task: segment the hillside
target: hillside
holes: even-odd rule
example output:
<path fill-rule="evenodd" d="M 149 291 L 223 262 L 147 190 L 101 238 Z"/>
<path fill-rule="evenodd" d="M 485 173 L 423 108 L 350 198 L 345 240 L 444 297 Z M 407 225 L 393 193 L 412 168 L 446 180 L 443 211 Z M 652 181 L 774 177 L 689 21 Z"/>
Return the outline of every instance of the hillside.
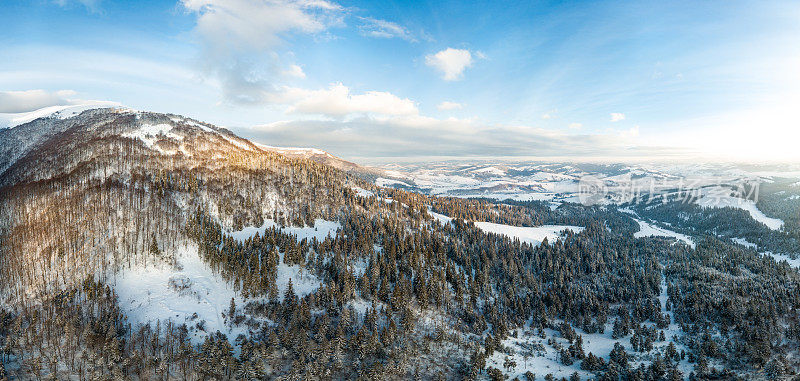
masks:
<path fill-rule="evenodd" d="M 182 116 L 111 108 L 89 110 L 73 116 L 40 118 L 0 132 L 0 378 L 237 379 L 496 379 L 517 377 L 598 379 L 775 378 L 799 372 L 800 273 L 795 267 L 731 241 L 727 235 L 711 236 L 674 221 L 676 231 L 656 224 L 657 217 L 676 219 L 677 207 L 627 209 L 576 204 L 441 197 L 372 185 L 381 174 L 317 150 L 276 148 L 255 144 L 226 130 Z M 795 248 L 791 233 L 777 231 L 758 244 Z M 706 224 L 718 210 L 690 208 Z M 747 212 L 722 208 L 720 213 L 749 222 Z M 477 176 L 491 176 L 508 168 L 480 169 Z"/>

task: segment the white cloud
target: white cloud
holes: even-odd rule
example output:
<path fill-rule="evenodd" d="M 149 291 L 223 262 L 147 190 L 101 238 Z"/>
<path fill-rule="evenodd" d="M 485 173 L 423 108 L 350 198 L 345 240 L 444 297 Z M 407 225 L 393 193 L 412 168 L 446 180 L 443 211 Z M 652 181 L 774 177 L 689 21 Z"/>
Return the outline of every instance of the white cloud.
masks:
<path fill-rule="evenodd" d="M 451 110 L 460 109 L 464 106 L 463 105 L 459 103 L 450 101 L 444 101 L 437 105 L 437 109 L 444 111 L 447 110 Z"/>
<path fill-rule="evenodd" d="M 276 1 L 244 0 L 182 0 L 183 5 L 186 9 L 198 15 L 196 30 L 202 39 L 206 49 L 210 49 L 215 53 L 229 53 L 233 51 L 268 50 L 281 41 L 282 34 L 290 32 L 313 33 L 323 31 L 327 26 L 326 17 L 323 11 L 338 10 L 340 6 L 324 1 L 309 2 L 280 0 Z"/>
<path fill-rule="evenodd" d="M 311 90 L 296 88 L 285 88 L 273 97 L 271 101 L 289 105 L 288 113 L 319 114 L 332 117 L 342 117 L 353 114 L 404 115 L 414 115 L 418 113 L 417 105 L 409 98 L 401 98 L 388 92 L 370 91 L 360 94 L 351 94 L 350 89 L 339 82 L 331 85 L 328 89 Z"/>
<path fill-rule="evenodd" d="M 235 103 L 262 103 L 269 92 L 274 89 L 273 79 L 282 73 L 279 53 L 275 50 L 283 41 L 284 37 L 294 34 L 314 34 L 322 32 L 331 26 L 341 24 L 343 9 L 338 4 L 320 0 L 181 0 L 187 11 L 197 15 L 197 23 L 194 30 L 202 47 L 202 64 L 205 72 L 220 81 L 226 99 Z"/>
<path fill-rule="evenodd" d="M 299 65 L 293 64 L 294 65 L 290 65 L 288 69 L 283 72 L 286 76 L 298 78 L 305 78 L 306 76 L 305 72 L 303 70 Z"/>
<path fill-rule="evenodd" d="M 285 121 L 258 126 L 241 132 L 248 138 L 273 145 L 316 147 L 346 157 L 406 157 L 449 156 L 462 158 L 471 156 L 534 157 L 651 157 L 658 154 L 667 155 L 675 153 L 668 148 L 658 147 L 631 146 L 633 139 L 620 139 L 620 131 L 610 131 L 605 134 L 577 134 L 525 126 L 486 124 L 477 119 L 444 118 L 440 119 L 414 114 L 383 117 L 363 115 L 354 118 L 337 120 L 303 120 Z M 631 136 L 636 128 L 625 132 Z"/>
<path fill-rule="evenodd" d="M 557 118 L 557 111 L 558 110 L 554 109 L 547 112 L 546 112 L 542 115 L 542 119 L 546 119 L 546 120 L 550 119 L 554 119 Z"/>
<path fill-rule="evenodd" d="M 621 121 L 626 119 L 626 115 L 623 113 L 612 113 L 610 114 L 611 118 L 610 121 L 613 122 Z"/>
<path fill-rule="evenodd" d="M 380 38 L 400 38 L 408 41 L 415 42 L 418 40 L 404 27 L 396 23 L 384 20 L 367 17 L 360 17 L 359 19 L 364 23 L 359 26 L 360 33 L 365 36 Z"/>
<path fill-rule="evenodd" d="M 638 125 L 624 131 L 620 131 L 619 135 L 624 138 L 628 138 L 629 139 L 638 137 L 640 133 L 640 129 Z"/>
<path fill-rule="evenodd" d="M 443 80 L 452 81 L 460 79 L 465 69 L 471 66 L 473 62 L 472 55 L 469 50 L 448 48 L 434 54 L 426 56 L 426 65 L 436 68 L 443 74 Z"/>
<path fill-rule="evenodd" d="M 73 100 L 67 99 L 77 94 L 73 91 L 69 90 L 63 90 L 51 92 L 43 90 L 27 90 L 25 91 L 0 91 L 0 113 L 15 113 L 28 112 L 46 107 L 55 106 L 68 105 L 75 104 Z"/>
<path fill-rule="evenodd" d="M 581 129 L 583 125 L 580 123 L 570 123 L 568 127 L 569 129 L 578 130 L 576 129 Z"/>

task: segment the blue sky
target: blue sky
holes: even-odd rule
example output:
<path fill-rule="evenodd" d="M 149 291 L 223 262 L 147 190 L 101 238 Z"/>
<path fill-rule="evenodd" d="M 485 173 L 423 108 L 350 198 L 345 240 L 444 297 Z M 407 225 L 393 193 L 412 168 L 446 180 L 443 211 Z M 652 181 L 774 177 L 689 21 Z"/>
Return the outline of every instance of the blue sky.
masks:
<path fill-rule="evenodd" d="M 228 127 L 242 135 L 270 145 L 318 147 L 348 158 L 370 160 L 439 156 L 454 157 L 689 158 L 798 159 L 794 146 L 800 121 L 796 105 L 800 103 L 800 3 L 793 1 L 487 2 L 378 2 L 305 0 L 61 1 L 10 1 L 0 4 L 0 41 L 5 58 L 0 64 L 0 112 L 20 112 L 46 104 L 66 104 L 92 100 L 110 100 L 136 109 L 177 113 Z"/>

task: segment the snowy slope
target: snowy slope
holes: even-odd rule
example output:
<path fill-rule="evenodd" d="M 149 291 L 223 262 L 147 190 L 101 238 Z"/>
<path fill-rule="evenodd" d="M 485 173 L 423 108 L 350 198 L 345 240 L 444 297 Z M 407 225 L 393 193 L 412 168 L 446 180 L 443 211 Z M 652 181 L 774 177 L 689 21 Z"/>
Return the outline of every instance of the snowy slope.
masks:
<path fill-rule="evenodd" d="M 772 257 L 776 262 L 786 261 L 790 266 L 796 268 L 800 268 L 800 255 L 795 256 L 793 259 L 792 256 L 786 254 L 774 253 L 770 251 L 766 251 L 764 252 L 759 252 L 764 255 Z M 742 238 L 733 238 L 732 241 L 748 248 L 752 248 L 757 251 L 759 246 Z"/>
<path fill-rule="evenodd" d="M 281 231 L 287 234 L 296 235 L 298 241 L 315 238 L 319 241 L 324 240 L 327 236 L 334 237 L 341 226 L 338 222 L 321 219 L 316 219 L 313 227 L 308 226 L 300 227 L 282 227 Z M 263 235 L 266 230 L 275 227 L 280 227 L 271 219 L 266 219 L 262 225 L 258 227 L 250 226 L 245 227 L 240 230 L 227 232 L 234 238 L 239 241 L 244 241 L 258 234 Z"/>
<path fill-rule="evenodd" d="M 118 294 L 121 307 L 133 325 L 169 320 L 192 327 L 192 341 L 197 344 L 202 342 L 206 335 L 218 330 L 226 334 L 232 341 L 245 328 L 227 326 L 222 313 L 228 309 L 231 298 L 238 305 L 243 305 L 247 301 L 201 260 L 196 245 L 189 244 L 180 248 L 176 254 L 178 265 L 174 267 L 163 265 L 142 265 L 122 270 L 116 278 L 115 289 Z M 303 297 L 314 292 L 322 284 L 319 279 L 297 265 L 287 265 L 283 260 L 283 253 L 279 253 L 279 262 L 276 281 L 279 299 L 282 299 L 291 279 L 296 295 Z M 286 233 L 296 235 L 298 240 L 316 238 L 320 240 L 333 235 L 341 228 L 340 223 L 317 219 L 314 227 L 287 227 L 280 229 Z M 277 226 L 273 221 L 267 220 L 261 227 L 247 227 L 230 233 L 236 240 L 246 240 L 257 233 L 263 234 L 266 229 Z"/>
<path fill-rule="evenodd" d="M 695 200 L 697 204 L 705 208 L 720 208 L 729 207 L 738 208 L 747 211 L 753 219 L 764 224 L 771 229 L 776 230 L 780 230 L 784 223 L 781 219 L 773 218 L 767 216 L 757 208 L 754 201 L 736 197 L 731 195 L 731 190 L 723 187 L 712 187 L 702 190 L 702 196 Z"/>
<path fill-rule="evenodd" d="M 634 237 L 638 238 L 645 237 L 654 236 L 671 237 L 684 242 L 690 246 L 690 247 L 695 248 L 695 244 L 693 240 L 688 236 L 666 229 L 653 225 L 641 220 L 634 218 L 639 225 L 640 229 L 638 232 L 634 233 Z"/>
<path fill-rule="evenodd" d="M 193 344 L 201 343 L 207 333 L 212 333 L 218 330 L 224 333 L 230 333 L 221 314 L 226 311 L 233 297 L 238 305 L 243 302 L 242 298 L 234 292 L 233 287 L 218 276 L 201 260 L 196 246 L 190 245 L 182 248 L 177 252 L 178 268 L 166 266 L 140 266 L 124 270 L 119 274 L 114 288 L 118 295 L 121 307 L 134 327 L 140 324 L 151 322 L 171 320 L 179 324 L 185 323 L 195 329 L 191 331 Z M 205 332 L 196 328 L 198 323 L 204 326 Z"/>
<path fill-rule="evenodd" d="M 52 106 L 28 112 L 18 113 L 0 113 L 0 128 L 6 128 L 24 124 L 39 118 L 48 117 L 55 117 L 61 119 L 65 119 L 77 115 L 86 110 L 98 108 L 105 108 L 122 107 L 122 105 L 116 102 L 102 101 L 87 101 L 79 104 L 58 106 Z"/>
<path fill-rule="evenodd" d="M 547 225 L 532 227 L 523 227 L 485 222 L 475 222 L 476 226 L 485 232 L 505 235 L 512 238 L 517 238 L 523 242 L 535 245 L 542 243 L 545 238 L 551 243 L 559 237 L 564 230 L 570 230 L 578 234 L 585 229 L 583 227 L 564 225 Z"/>

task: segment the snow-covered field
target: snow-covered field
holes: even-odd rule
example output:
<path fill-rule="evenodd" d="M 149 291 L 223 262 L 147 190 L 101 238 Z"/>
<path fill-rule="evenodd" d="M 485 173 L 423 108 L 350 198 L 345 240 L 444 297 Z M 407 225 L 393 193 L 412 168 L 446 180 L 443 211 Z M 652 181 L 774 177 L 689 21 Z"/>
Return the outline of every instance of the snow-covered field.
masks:
<path fill-rule="evenodd" d="M 800 255 L 793 259 L 788 255 L 769 252 L 765 252 L 761 254 L 770 256 L 779 262 L 781 261 L 785 261 L 792 267 L 796 268 L 800 268 Z"/>
<path fill-rule="evenodd" d="M 684 242 L 691 247 L 695 249 L 695 242 L 689 236 L 667 229 L 656 226 L 642 220 L 638 218 L 638 214 L 629 208 L 619 208 L 618 210 L 624 213 L 630 214 L 632 219 L 633 219 L 639 224 L 639 230 L 634 235 L 635 238 L 650 237 L 650 236 L 665 237 L 671 237 Z"/>
<path fill-rule="evenodd" d="M 637 238 L 653 236 L 672 237 L 684 242 L 691 247 L 695 249 L 695 243 L 689 236 L 666 229 L 656 226 L 636 218 L 633 219 L 638 223 L 640 228 L 638 232 L 634 233 L 634 237 Z"/>
<path fill-rule="evenodd" d="M 195 245 L 186 245 L 179 249 L 177 255 L 178 266 L 156 265 L 140 266 L 121 271 L 117 277 L 114 287 L 118 295 L 121 308 L 134 326 L 159 321 L 163 323 L 169 320 L 179 324 L 185 324 L 189 327 L 193 344 L 201 343 L 207 334 L 218 330 L 227 335 L 232 341 L 238 334 L 244 333 L 245 327 L 232 327 L 226 323 L 222 313 L 228 310 L 232 298 L 239 307 L 247 301 L 202 261 Z M 320 288 L 320 280 L 297 265 L 289 266 L 283 262 L 283 256 L 281 252 L 276 281 L 281 301 L 291 279 L 295 293 L 301 298 Z"/>
<path fill-rule="evenodd" d="M 176 254 L 178 264 L 174 267 L 161 264 L 152 264 L 122 270 L 117 277 L 114 288 L 118 294 L 121 307 L 133 325 L 171 320 L 179 324 L 186 323 L 191 329 L 193 343 L 200 343 L 207 334 L 218 330 L 228 335 L 231 340 L 244 331 L 243 327 L 232 327 L 226 324 L 222 313 L 228 310 L 232 297 L 237 305 L 242 306 L 246 301 L 223 279 L 214 273 L 210 267 L 201 260 L 196 245 L 189 244 L 179 248 Z M 320 288 L 320 280 L 297 265 L 288 266 L 283 260 L 283 253 L 279 253 L 280 261 L 278 267 L 276 283 L 279 291 L 279 298 L 282 299 L 290 281 L 296 294 L 301 298 Z M 341 226 L 338 222 L 317 219 L 314 227 L 283 227 L 282 232 L 296 235 L 298 240 L 315 238 L 321 240 L 328 236 L 334 235 Z M 261 227 L 248 227 L 230 233 L 236 240 L 244 240 L 258 233 L 263 234 L 266 229 L 277 225 L 268 219 Z M 204 327 L 200 330 L 198 324 Z"/>
<path fill-rule="evenodd" d="M 551 243 L 558 238 L 561 237 L 564 230 L 569 230 L 577 234 L 584 230 L 584 227 L 565 225 L 545 225 L 533 227 L 523 227 L 487 222 L 474 222 L 475 226 L 487 233 L 492 233 L 505 235 L 511 238 L 516 238 L 523 242 L 535 245 L 541 244 L 545 238 Z M 429 209 L 428 212 L 433 218 L 443 224 L 449 224 L 453 219 L 445 215 L 434 212 Z"/>
<path fill-rule="evenodd" d="M 732 238 L 732 240 L 733 242 L 746 247 L 751 248 L 757 249 L 757 245 L 750 242 L 749 242 L 743 238 Z"/>
<path fill-rule="evenodd" d="M 452 220 L 453 219 L 445 215 L 434 212 L 433 211 L 429 209 L 428 214 L 436 220 L 443 224 L 449 224 Z"/>
<path fill-rule="evenodd" d="M 294 227 L 289 226 L 280 228 L 284 233 L 289 234 L 296 235 L 298 240 L 316 238 L 319 242 L 329 236 L 333 238 L 341 227 L 340 223 L 333 221 L 329 221 L 322 219 L 315 219 L 314 226 Z M 263 224 L 259 227 L 251 226 L 243 227 L 242 230 L 226 232 L 235 239 L 242 242 L 258 234 L 263 235 L 267 229 L 280 226 L 271 219 L 265 219 Z"/>
<path fill-rule="evenodd" d="M 354 187 L 352 188 L 356 193 L 356 195 L 360 197 L 369 198 L 375 196 L 374 192 L 358 187 Z"/>
<path fill-rule="evenodd" d="M 402 181 L 390 179 L 380 177 L 375 180 L 375 184 L 378 186 L 383 187 L 387 187 L 395 185 L 400 185 L 408 187 L 412 187 L 410 185 Z"/>
<path fill-rule="evenodd" d="M 771 229 L 778 230 L 782 228 L 784 222 L 777 218 L 769 217 L 759 210 L 754 201 L 736 197 L 731 195 L 731 190 L 723 187 L 710 187 L 702 190 L 702 196 L 697 199 L 696 203 L 705 208 L 719 208 L 730 207 L 742 209 L 748 212 L 753 219 L 764 224 Z"/>
<path fill-rule="evenodd" d="M 178 268 L 162 265 L 152 265 L 123 270 L 118 276 L 114 287 L 119 297 L 120 306 L 134 327 L 139 324 L 154 323 L 158 321 L 164 323 L 168 320 L 194 328 L 190 332 L 193 344 L 201 343 L 207 333 L 212 333 L 218 330 L 229 335 L 232 340 L 239 332 L 235 332 L 227 327 L 221 314 L 228 309 L 232 297 L 239 306 L 244 300 L 234 292 L 233 287 L 215 274 L 200 258 L 196 246 L 190 245 L 180 248 L 177 254 Z M 205 332 L 196 328 L 198 323 L 204 326 Z"/>
<path fill-rule="evenodd" d="M 792 267 L 796 268 L 800 268 L 800 255 L 798 255 L 794 258 L 786 254 L 774 253 L 770 251 L 759 252 L 764 255 L 772 257 L 777 262 L 785 261 Z M 736 243 L 755 250 L 758 251 L 758 246 L 742 238 L 733 238 L 732 241 Z"/>
<path fill-rule="evenodd" d="M 579 233 L 585 229 L 583 227 L 564 225 L 545 225 L 533 227 L 522 227 L 486 222 L 474 222 L 476 226 L 485 232 L 505 235 L 511 238 L 516 238 L 523 242 L 535 245 L 542 243 L 545 238 L 551 243 L 562 235 L 563 230 L 570 230 L 575 233 Z"/>

